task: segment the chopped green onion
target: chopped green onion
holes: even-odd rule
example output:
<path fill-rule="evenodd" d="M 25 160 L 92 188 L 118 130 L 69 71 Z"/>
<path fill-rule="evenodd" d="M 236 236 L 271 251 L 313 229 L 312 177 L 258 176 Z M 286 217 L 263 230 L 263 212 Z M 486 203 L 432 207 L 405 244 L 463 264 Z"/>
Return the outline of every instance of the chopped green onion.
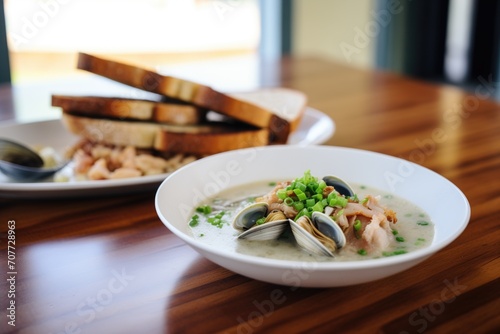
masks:
<path fill-rule="evenodd" d="M 260 218 L 256 221 L 255 225 L 261 225 L 265 223 L 265 219 L 267 218 L 263 217 L 261 218 Z"/>
<path fill-rule="evenodd" d="M 429 222 L 425 221 L 419 221 L 418 220 L 417 225 L 424 226 L 430 225 L 429 224 Z"/>
<path fill-rule="evenodd" d="M 361 229 L 362 225 L 360 220 L 358 219 L 356 219 L 354 224 L 353 226 L 355 231 L 359 231 Z"/>
<path fill-rule="evenodd" d="M 222 217 L 227 213 L 224 211 L 217 212 L 218 213 L 208 217 L 207 220 L 207 222 L 214 226 L 219 227 L 217 228 L 222 228 L 222 227 L 224 224 L 224 220 L 222 220 Z"/>
<path fill-rule="evenodd" d="M 383 252 L 382 255 L 387 257 L 391 256 L 404 254 L 408 252 L 407 251 L 403 249 L 398 249 L 400 250 L 396 250 L 392 252 Z"/>
<path fill-rule="evenodd" d="M 197 206 L 196 211 L 202 213 L 206 215 L 206 214 L 210 214 L 212 211 L 212 210 L 211 206 L 207 205 L 203 205 L 203 206 L 198 207 Z"/>
<path fill-rule="evenodd" d="M 307 199 L 305 205 L 307 206 L 305 207 L 310 207 L 314 206 L 316 202 L 315 201 L 314 199 Z"/>
<path fill-rule="evenodd" d="M 302 190 L 300 191 L 305 192 L 307 187 L 306 186 L 306 185 L 298 181 L 297 181 L 295 185 L 295 189 Z"/>
<path fill-rule="evenodd" d="M 318 188 L 318 183 L 314 181 L 315 182 L 309 182 L 307 185 L 307 187 L 311 193 L 316 193 L 316 192 Z"/>
<path fill-rule="evenodd" d="M 283 200 L 287 197 L 286 190 L 284 189 L 280 189 L 276 191 L 276 194 L 279 199 Z"/>
<path fill-rule="evenodd" d="M 294 209 L 298 211 L 302 210 L 304 207 L 304 203 L 302 202 L 294 202 L 293 205 Z"/>
<path fill-rule="evenodd" d="M 295 221 L 302 216 L 307 215 L 305 216 L 309 216 L 309 213 L 307 208 L 303 208 L 303 209 L 299 211 L 297 215 L 296 215 L 294 219 Z"/>
<path fill-rule="evenodd" d="M 192 227 L 194 227 L 198 225 L 199 223 L 198 216 L 196 215 L 194 215 L 189 222 L 189 226 Z"/>
<path fill-rule="evenodd" d="M 324 208 L 321 202 L 317 202 L 312 208 L 314 212 L 315 211 L 322 212 Z"/>
<path fill-rule="evenodd" d="M 397 235 L 398 233 L 399 232 L 395 229 L 393 229 L 392 232 L 393 235 Z"/>
<path fill-rule="evenodd" d="M 302 201 L 306 200 L 307 199 L 307 195 L 303 193 L 298 195 L 297 194 L 298 199 Z"/>
<path fill-rule="evenodd" d="M 354 234 L 356 238 L 356 239 L 360 239 L 362 237 L 359 234 L 360 229 L 361 231 L 362 224 L 360 220 L 358 219 L 356 219 L 354 225 L 353 223 Z M 341 211 L 343 211 L 342 209 Z"/>
<path fill-rule="evenodd" d="M 285 197 L 284 203 L 289 206 L 292 206 L 294 202 L 294 200 L 292 198 L 288 197 L 286 199 Z"/>
<path fill-rule="evenodd" d="M 364 249 L 359 249 L 357 252 L 358 254 L 363 256 L 366 255 L 367 255 L 367 251 Z"/>
<path fill-rule="evenodd" d="M 301 189 L 297 188 L 296 188 L 294 190 L 293 188 L 293 192 L 295 193 L 295 195 L 303 194 L 304 193 Z"/>
<path fill-rule="evenodd" d="M 403 242 L 406 240 L 404 238 L 400 236 L 396 236 L 396 238 L 395 238 L 397 242 Z"/>

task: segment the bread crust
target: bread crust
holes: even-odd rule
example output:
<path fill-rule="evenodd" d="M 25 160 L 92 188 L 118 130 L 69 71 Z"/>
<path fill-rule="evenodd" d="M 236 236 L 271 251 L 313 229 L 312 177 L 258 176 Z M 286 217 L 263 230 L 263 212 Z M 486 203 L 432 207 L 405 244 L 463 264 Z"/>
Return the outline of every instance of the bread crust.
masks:
<path fill-rule="evenodd" d="M 52 105 L 71 112 L 92 117 L 99 117 L 138 120 L 181 125 L 191 125 L 200 123 L 205 120 L 206 113 L 205 109 L 179 102 L 160 102 L 136 99 L 117 98 L 113 97 L 83 96 L 52 95 Z"/>
<path fill-rule="evenodd" d="M 282 113 L 276 113 L 265 105 L 261 105 L 250 99 L 242 99 L 235 95 L 218 92 L 210 87 L 183 79 L 162 75 L 150 70 L 131 65 L 105 59 L 84 53 L 79 53 L 77 68 L 88 71 L 131 86 L 180 100 L 204 108 L 215 111 L 260 128 L 267 128 L 274 143 L 285 144 L 289 135 L 297 126 L 304 112 L 306 100 L 302 93 L 294 91 L 295 95 L 299 96 L 300 105 L 296 108 L 295 112 L 290 114 L 288 118 Z"/>
<path fill-rule="evenodd" d="M 219 122 L 215 122 L 190 126 L 179 126 L 145 122 L 92 118 L 74 114 L 65 110 L 62 116 L 63 123 L 69 131 L 90 141 L 112 145 L 125 146 L 129 145 L 145 149 L 153 149 L 160 152 L 192 154 L 198 156 L 209 155 L 236 149 L 268 145 L 270 136 L 269 129 L 251 127 L 244 124 L 235 124 Z"/>

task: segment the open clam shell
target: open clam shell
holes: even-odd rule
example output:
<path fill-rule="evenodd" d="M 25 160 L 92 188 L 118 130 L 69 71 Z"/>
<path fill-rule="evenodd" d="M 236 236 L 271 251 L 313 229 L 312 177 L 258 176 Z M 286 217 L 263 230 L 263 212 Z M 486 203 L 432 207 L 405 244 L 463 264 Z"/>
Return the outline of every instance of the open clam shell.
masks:
<path fill-rule="evenodd" d="M 238 237 L 238 239 L 256 240 L 271 240 L 276 239 L 290 226 L 295 239 L 298 245 L 311 253 L 320 255 L 333 257 L 333 253 L 337 250 L 345 246 L 346 242 L 345 236 L 341 228 L 326 214 L 319 212 L 313 212 L 311 219 L 307 216 L 302 216 L 296 221 L 286 218 L 283 212 L 276 210 L 269 212 L 269 207 L 267 203 L 263 202 L 258 202 L 250 205 L 238 212 L 233 220 L 232 225 L 237 230 L 243 231 Z M 325 176 L 323 179 L 327 185 L 333 186 L 337 192 L 345 196 L 354 196 L 354 191 L 346 182 L 335 176 Z M 261 220 L 263 217 L 267 217 L 264 223 L 257 225 L 257 221 Z"/>
<path fill-rule="evenodd" d="M 258 202 L 250 205 L 241 210 L 235 217 L 232 224 L 235 229 L 245 231 L 238 236 L 239 239 L 256 240 L 270 240 L 277 239 L 289 225 L 288 220 L 281 211 L 275 210 L 268 212 L 268 203 Z M 266 216 L 265 223 L 256 226 L 256 221 Z"/>
<path fill-rule="evenodd" d="M 313 226 L 311 220 L 306 216 L 302 216 L 296 222 L 290 219 L 289 221 L 293 234 L 298 245 L 311 253 L 324 256 L 328 256 L 333 257 L 333 252 L 324 245 L 314 236 L 309 232 L 309 227 L 306 225 Z"/>
<path fill-rule="evenodd" d="M 264 202 L 257 202 L 247 206 L 237 213 L 233 220 L 232 225 L 234 229 L 241 230 L 247 230 L 253 227 L 259 219 L 266 216 L 268 211 L 268 204 Z"/>
<path fill-rule="evenodd" d="M 347 182 L 336 176 L 330 175 L 328 176 L 323 177 L 323 182 L 324 180 L 327 185 L 334 187 L 336 191 L 345 196 L 348 197 L 354 196 L 354 192 L 352 188 Z"/>
<path fill-rule="evenodd" d="M 275 220 L 277 221 L 272 221 L 259 225 L 253 227 L 240 234 L 237 239 L 256 240 L 273 240 L 278 238 L 285 230 L 289 224 L 288 220 Z"/>
<path fill-rule="evenodd" d="M 322 233 L 326 236 L 334 241 L 337 249 L 339 249 L 345 246 L 347 241 L 344 233 L 339 225 L 335 221 L 325 214 L 320 212 L 313 212 L 311 220 L 315 227 Z"/>

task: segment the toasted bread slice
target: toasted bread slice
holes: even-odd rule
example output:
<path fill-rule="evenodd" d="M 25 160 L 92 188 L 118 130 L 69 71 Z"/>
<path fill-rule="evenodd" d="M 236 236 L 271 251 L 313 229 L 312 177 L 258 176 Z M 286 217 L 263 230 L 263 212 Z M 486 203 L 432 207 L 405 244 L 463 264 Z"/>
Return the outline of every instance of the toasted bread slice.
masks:
<path fill-rule="evenodd" d="M 273 143 L 286 143 L 290 132 L 294 130 L 300 121 L 306 106 L 306 99 L 305 95 L 297 91 L 289 89 L 273 89 L 274 93 L 266 99 L 262 99 L 262 92 L 257 92 L 245 95 L 245 93 L 235 94 L 228 94 L 219 92 L 207 86 L 190 81 L 170 76 L 165 76 L 144 68 L 96 57 L 85 53 L 79 53 L 77 68 L 141 89 L 184 101 L 204 108 L 218 112 L 248 124 L 263 128 L 269 128 Z"/>
<path fill-rule="evenodd" d="M 187 104 L 179 101 L 159 102 L 154 101 L 92 96 L 78 96 L 52 95 L 52 106 L 61 107 L 62 109 L 85 115 L 92 117 L 98 117 L 140 120 L 180 125 L 191 125 L 200 123 L 205 119 L 206 111 L 202 108 Z"/>
<path fill-rule="evenodd" d="M 161 124 L 157 123 L 93 118 L 74 114 L 70 111 L 64 111 L 62 115 L 62 122 L 69 131 L 90 141 L 113 145 L 126 146 L 130 145 L 144 149 L 153 149 L 161 152 L 193 154 L 199 156 L 209 155 L 235 149 L 268 145 L 270 135 L 268 129 L 263 129 L 239 123 L 208 122 L 197 125 L 182 126 Z"/>

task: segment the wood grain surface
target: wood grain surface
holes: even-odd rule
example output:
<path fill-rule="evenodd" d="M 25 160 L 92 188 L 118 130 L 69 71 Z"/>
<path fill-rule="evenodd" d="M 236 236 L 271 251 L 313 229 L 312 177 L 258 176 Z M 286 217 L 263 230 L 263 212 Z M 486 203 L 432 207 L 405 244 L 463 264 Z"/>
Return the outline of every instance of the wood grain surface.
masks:
<path fill-rule="evenodd" d="M 476 86 L 469 94 L 455 87 L 423 82 L 390 74 L 351 68 L 318 59 L 284 59 L 263 69 L 262 86 L 276 85 L 300 89 L 308 95 L 309 105 L 329 115 L 336 123 L 336 134 L 325 144 L 366 149 L 404 158 L 429 168 L 449 179 L 465 193 L 472 207 L 470 223 L 462 235 L 447 247 L 416 267 L 386 279 L 355 286 L 326 289 L 298 288 L 268 284 L 237 275 L 206 260 L 167 230 L 157 217 L 154 207 L 154 191 L 103 198 L 28 200 L 0 199 L 1 267 L 0 332 L 41 333 L 316 333 L 500 333 L 500 261 L 499 257 L 500 157 L 500 105 L 489 99 L 491 86 Z M 15 220 L 16 246 L 15 327 L 8 324 L 10 285 L 7 266 L 7 233 L 9 220 Z M 12 118 L 16 111 L 9 98 L 9 86 L 1 88 L 0 120 Z"/>

